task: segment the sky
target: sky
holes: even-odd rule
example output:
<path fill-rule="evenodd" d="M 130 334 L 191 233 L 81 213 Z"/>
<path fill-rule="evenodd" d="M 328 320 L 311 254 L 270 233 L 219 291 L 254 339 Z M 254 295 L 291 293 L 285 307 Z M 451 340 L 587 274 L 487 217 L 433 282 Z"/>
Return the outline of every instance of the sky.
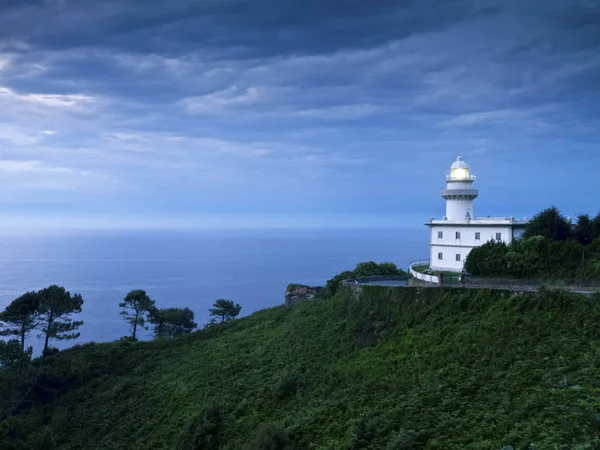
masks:
<path fill-rule="evenodd" d="M 451 164 L 460 154 L 477 177 L 476 215 L 528 217 L 552 204 L 568 215 L 600 210 L 600 0 L 417 0 L 382 1 L 262 0 L 1 0 L 0 9 L 0 227 L 70 227 L 419 227 L 430 217 L 443 217 L 445 208 L 439 191 Z"/>

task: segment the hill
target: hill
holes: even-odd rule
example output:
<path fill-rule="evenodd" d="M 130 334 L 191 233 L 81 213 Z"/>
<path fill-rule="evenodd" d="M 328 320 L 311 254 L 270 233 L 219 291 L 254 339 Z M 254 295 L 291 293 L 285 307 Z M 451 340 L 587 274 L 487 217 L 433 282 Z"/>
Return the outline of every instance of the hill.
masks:
<path fill-rule="evenodd" d="M 342 288 L 331 299 L 263 310 L 250 316 L 207 328 L 182 338 L 133 343 L 128 341 L 78 346 L 47 358 L 34 386 L 23 382 L 17 397 L 10 387 L 12 372 L 5 370 L 1 377 L 3 399 L 24 397 L 17 414 L 0 424 L 0 448 L 117 449 L 473 449 L 530 448 L 593 448 L 598 445 L 600 393 L 600 296 L 587 298 L 559 291 L 521 294 L 483 290 L 362 287 L 360 296 Z"/>

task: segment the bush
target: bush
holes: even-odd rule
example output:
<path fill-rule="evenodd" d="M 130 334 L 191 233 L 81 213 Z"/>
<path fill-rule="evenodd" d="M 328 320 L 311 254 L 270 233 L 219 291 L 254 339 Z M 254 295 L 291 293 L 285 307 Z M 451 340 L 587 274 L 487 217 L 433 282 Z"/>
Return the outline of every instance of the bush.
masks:
<path fill-rule="evenodd" d="M 327 281 L 324 292 L 325 296 L 331 296 L 336 293 L 342 281 L 346 279 L 382 275 L 403 275 L 407 274 L 403 270 L 398 268 L 395 264 L 388 262 L 378 264 L 372 261 L 359 263 L 353 271 L 345 271 L 339 274 Z"/>
<path fill-rule="evenodd" d="M 376 428 L 374 416 L 370 413 L 366 413 L 361 416 L 352 430 L 350 434 L 350 441 L 347 450 L 359 450 L 369 448 L 375 437 Z"/>
<path fill-rule="evenodd" d="M 273 385 L 271 390 L 272 392 L 273 399 L 277 401 L 281 401 L 285 399 L 294 395 L 297 391 L 299 382 L 298 381 L 298 374 L 287 370 L 284 370 L 277 380 Z"/>
<path fill-rule="evenodd" d="M 508 247 L 504 242 L 492 240 L 479 247 L 472 249 L 467 258 L 465 266 L 465 270 L 471 274 L 477 276 L 484 276 L 488 275 L 501 276 L 505 275 L 507 271 L 505 257 L 508 252 Z"/>
<path fill-rule="evenodd" d="M 58 348 L 49 346 L 43 353 L 44 357 L 54 355 L 58 353 L 59 353 L 60 350 Z"/>
<path fill-rule="evenodd" d="M 56 442 L 56 438 L 52 432 L 48 427 L 45 427 L 40 430 L 33 432 L 29 437 L 27 441 L 27 448 L 31 450 L 54 450 L 58 448 Z"/>
<path fill-rule="evenodd" d="M 259 430 L 255 438 L 246 448 L 246 450 L 299 450 L 299 448 L 293 440 L 290 430 L 277 425 L 267 425 Z"/>
<path fill-rule="evenodd" d="M 394 434 L 386 447 L 386 450 L 414 450 L 418 448 L 416 442 L 416 435 L 415 431 L 411 430 L 401 430 Z"/>
<path fill-rule="evenodd" d="M 26 362 L 31 359 L 32 351 L 32 347 L 28 347 L 24 352 L 21 349 L 20 341 L 16 339 L 12 339 L 7 341 L 0 340 L 0 368 L 8 367 L 21 361 Z"/>
<path fill-rule="evenodd" d="M 222 420 L 219 408 L 214 405 L 208 405 L 196 416 L 190 419 L 187 425 L 179 437 L 176 445 L 176 449 L 181 450 L 219 450 L 219 432 Z"/>

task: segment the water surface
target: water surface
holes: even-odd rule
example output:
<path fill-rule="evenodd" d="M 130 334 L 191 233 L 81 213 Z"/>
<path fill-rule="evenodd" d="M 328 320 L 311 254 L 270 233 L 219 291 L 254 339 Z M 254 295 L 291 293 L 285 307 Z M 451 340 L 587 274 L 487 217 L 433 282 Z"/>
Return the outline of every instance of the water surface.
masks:
<path fill-rule="evenodd" d="M 217 298 L 232 299 L 243 306 L 243 315 L 265 308 L 282 304 L 286 285 L 291 282 L 319 285 L 343 270 L 351 269 L 360 261 L 373 260 L 377 262 L 391 261 L 405 269 L 411 260 L 427 256 L 427 230 L 379 230 L 322 230 L 182 231 L 138 231 L 74 232 L 39 235 L 0 236 L 0 308 L 4 308 L 10 301 L 28 290 L 37 290 L 55 283 L 83 296 L 85 302 L 81 316 L 84 321 L 79 342 L 115 340 L 128 333 L 128 327 L 119 316 L 118 302 L 132 289 L 145 289 L 159 307 L 186 306 L 193 308 L 198 324 L 208 321 L 208 309 Z M 57 347 L 71 346 L 73 342 L 58 342 Z"/>

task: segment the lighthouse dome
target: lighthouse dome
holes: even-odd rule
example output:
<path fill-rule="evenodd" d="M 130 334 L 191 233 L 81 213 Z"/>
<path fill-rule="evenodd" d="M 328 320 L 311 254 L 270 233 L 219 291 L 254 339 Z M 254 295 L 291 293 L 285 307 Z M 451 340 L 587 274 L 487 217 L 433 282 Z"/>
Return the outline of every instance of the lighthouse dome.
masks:
<path fill-rule="evenodd" d="M 451 169 L 469 169 L 469 168 L 468 164 L 464 161 L 463 161 L 461 156 L 458 156 L 455 162 L 452 164 Z"/>

